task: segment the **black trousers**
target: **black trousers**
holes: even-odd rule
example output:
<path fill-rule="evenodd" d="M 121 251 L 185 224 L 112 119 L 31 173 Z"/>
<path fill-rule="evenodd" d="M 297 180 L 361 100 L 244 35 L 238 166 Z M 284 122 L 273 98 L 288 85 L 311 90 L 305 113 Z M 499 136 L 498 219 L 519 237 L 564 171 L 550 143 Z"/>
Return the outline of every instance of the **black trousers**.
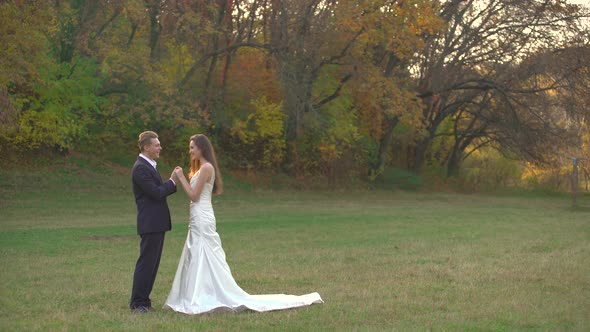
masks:
<path fill-rule="evenodd" d="M 151 307 L 151 300 L 149 296 L 152 290 L 159 266 L 161 256 L 164 242 L 165 232 L 159 232 L 157 233 L 150 233 L 141 235 L 140 250 L 140 255 L 137 261 L 134 274 L 132 293 L 130 303 L 130 308 L 133 309 L 140 306 Z"/>

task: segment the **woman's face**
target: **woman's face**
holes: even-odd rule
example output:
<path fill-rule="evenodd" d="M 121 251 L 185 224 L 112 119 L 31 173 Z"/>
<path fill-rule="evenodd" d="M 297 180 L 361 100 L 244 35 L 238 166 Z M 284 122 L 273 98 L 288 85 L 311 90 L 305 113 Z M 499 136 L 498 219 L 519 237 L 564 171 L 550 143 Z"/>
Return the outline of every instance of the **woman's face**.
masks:
<path fill-rule="evenodd" d="M 193 160 L 197 160 L 201 158 L 201 152 L 198 148 L 194 143 L 195 142 L 191 140 L 189 146 L 189 153 L 191 161 Z"/>

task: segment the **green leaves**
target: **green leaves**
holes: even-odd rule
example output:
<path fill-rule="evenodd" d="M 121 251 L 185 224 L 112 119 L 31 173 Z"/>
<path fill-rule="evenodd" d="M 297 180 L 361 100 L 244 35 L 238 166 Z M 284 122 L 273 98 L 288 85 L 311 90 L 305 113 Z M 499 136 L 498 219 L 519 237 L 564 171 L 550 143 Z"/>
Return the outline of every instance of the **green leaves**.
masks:
<path fill-rule="evenodd" d="M 40 73 L 40 79 L 34 87 L 34 99 L 24 108 L 19 124 L 19 132 L 13 139 L 20 146 L 27 149 L 32 149 L 46 146 L 65 150 L 75 147 L 82 139 L 86 138 L 88 134 L 87 130 L 90 123 L 94 120 L 96 113 L 100 112 L 100 105 L 103 100 L 95 94 L 102 84 L 102 79 L 96 75 L 98 68 L 96 62 L 91 59 L 80 58 L 72 65 L 66 63 L 56 64 L 43 68 Z"/>

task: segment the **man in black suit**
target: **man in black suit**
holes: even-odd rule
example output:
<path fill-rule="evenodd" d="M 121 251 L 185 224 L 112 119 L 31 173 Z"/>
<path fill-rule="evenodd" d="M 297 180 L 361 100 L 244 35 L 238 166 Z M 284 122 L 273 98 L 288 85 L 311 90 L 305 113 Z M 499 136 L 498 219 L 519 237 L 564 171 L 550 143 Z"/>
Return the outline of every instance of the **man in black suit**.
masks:
<path fill-rule="evenodd" d="M 141 238 L 140 245 L 140 254 L 136 264 L 133 280 L 133 284 L 130 307 L 133 312 L 144 313 L 151 310 L 151 301 L 149 297 L 153 287 L 159 265 L 163 247 L 165 232 L 171 230 L 171 219 L 166 197 L 176 192 L 176 185 L 173 172 L 170 179 L 164 182 L 156 169 L 155 159 L 159 158 L 161 147 L 157 134 L 151 131 L 140 133 L 138 143 L 141 152 L 133 166 L 132 175 L 133 190 L 137 207 L 137 230 Z"/>

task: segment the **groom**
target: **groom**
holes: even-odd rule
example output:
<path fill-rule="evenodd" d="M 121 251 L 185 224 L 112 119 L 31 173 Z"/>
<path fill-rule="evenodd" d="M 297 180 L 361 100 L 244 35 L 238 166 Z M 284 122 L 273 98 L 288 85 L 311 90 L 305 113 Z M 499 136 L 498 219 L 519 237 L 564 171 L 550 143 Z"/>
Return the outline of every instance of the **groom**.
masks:
<path fill-rule="evenodd" d="M 145 313 L 152 310 L 150 296 L 158 269 L 162 252 L 165 232 L 171 230 L 171 219 L 166 197 L 176 192 L 176 185 L 173 172 L 170 179 L 164 183 L 156 168 L 157 164 L 155 160 L 159 158 L 161 147 L 157 133 L 150 131 L 140 133 L 138 142 L 140 153 L 133 167 L 132 174 L 133 191 L 137 207 L 137 230 L 141 238 L 140 245 L 140 254 L 136 264 L 133 280 L 133 284 L 130 307 L 133 312 Z"/>

